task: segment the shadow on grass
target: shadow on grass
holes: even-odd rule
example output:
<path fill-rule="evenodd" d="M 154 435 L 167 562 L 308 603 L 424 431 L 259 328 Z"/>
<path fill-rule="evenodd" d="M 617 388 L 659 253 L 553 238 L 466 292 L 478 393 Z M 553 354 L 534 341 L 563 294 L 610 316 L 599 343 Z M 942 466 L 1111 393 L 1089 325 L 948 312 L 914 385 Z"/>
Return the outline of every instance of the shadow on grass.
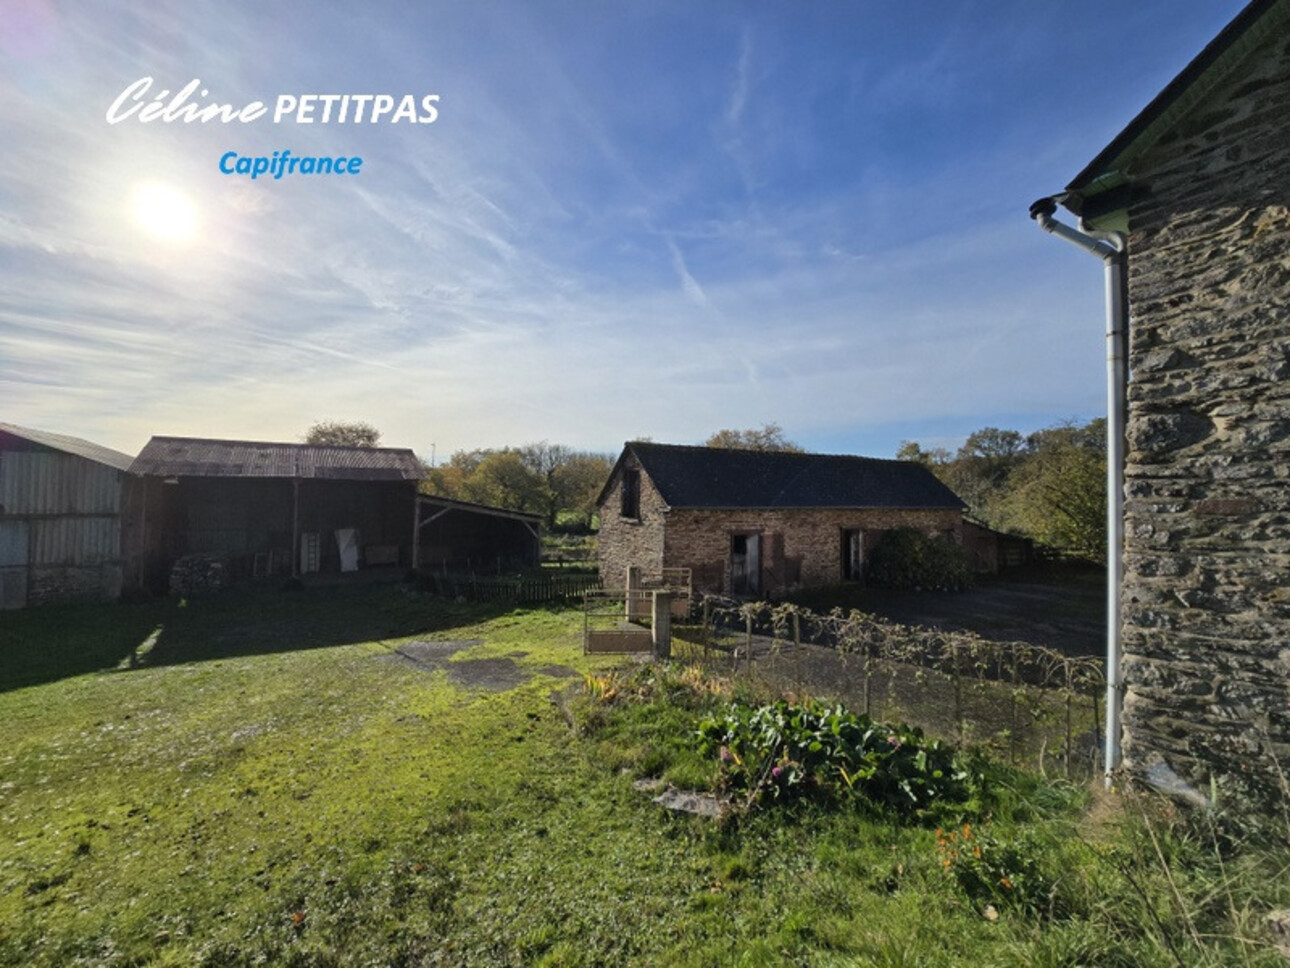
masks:
<path fill-rule="evenodd" d="M 37 685 L 91 672 L 173 664 L 327 647 L 430 633 L 484 621 L 511 610 L 511 605 L 460 604 L 399 585 L 356 584 L 286 590 L 275 587 L 241 587 L 190 600 L 160 599 L 140 603 L 42 607 L 7 613 L 0 622 L 0 692 Z"/>

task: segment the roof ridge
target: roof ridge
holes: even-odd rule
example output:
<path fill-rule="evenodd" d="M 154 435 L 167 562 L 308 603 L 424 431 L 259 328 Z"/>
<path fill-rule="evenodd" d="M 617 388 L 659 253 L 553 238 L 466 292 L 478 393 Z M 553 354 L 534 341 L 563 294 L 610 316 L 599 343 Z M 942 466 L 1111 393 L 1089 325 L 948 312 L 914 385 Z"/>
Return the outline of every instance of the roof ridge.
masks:
<path fill-rule="evenodd" d="M 827 453 L 809 451 L 722 447 L 703 445 L 662 443 L 653 441 L 628 441 L 626 446 L 633 449 L 640 447 L 695 451 L 723 454 L 753 455 L 766 458 L 781 457 L 796 459 L 830 459 L 846 461 L 865 461 L 901 464 L 919 463 L 898 458 L 885 458 L 866 455 Z"/>
<path fill-rule="evenodd" d="M 254 447 L 326 448 L 352 450 L 370 450 L 414 453 L 411 447 L 374 446 L 328 443 L 317 443 L 282 441 L 272 441 L 210 437 L 197 437 L 173 435 L 153 435 L 148 442 L 172 441 L 192 443 L 219 444 Z"/>
<path fill-rule="evenodd" d="M 126 470 L 134 460 L 134 456 L 87 439 L 67 434 L 41 430 L 4 422 L 0 422 L 0 432 L 5 432 L 43 446 L 121 470 Z"/>

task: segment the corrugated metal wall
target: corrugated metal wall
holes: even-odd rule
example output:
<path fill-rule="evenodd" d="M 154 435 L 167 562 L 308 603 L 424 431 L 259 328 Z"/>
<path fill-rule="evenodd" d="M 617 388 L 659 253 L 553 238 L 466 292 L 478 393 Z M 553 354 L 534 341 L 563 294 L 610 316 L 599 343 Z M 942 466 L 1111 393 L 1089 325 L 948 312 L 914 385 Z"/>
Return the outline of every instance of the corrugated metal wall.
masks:
<path fill-rule="evenodd" d="M 12 516 L 39 514 L 120 514 L 121 471 L 69 454 L 29 452 L 2 452 L 0 456 L 0 512 Z"/>
<path fill-rule="evenodd" d="M 122 580 L 121 513 L 122 471 L 71 454 L 27 451 L 0 451 L 0 519 L 7 527 L 5 582 L 0 607 L 21 607 L 28 602 L 114 598 L 120 593 Z M 19 534 L 25 547 L 17 547 Z"/>
<path fill-rule="evenodd" d="M 121 557 L 119 517 L 58 517 L 31 521 L 31 564 L 35 566 L 54 565 L 92 565 L 119 561 Z"/>

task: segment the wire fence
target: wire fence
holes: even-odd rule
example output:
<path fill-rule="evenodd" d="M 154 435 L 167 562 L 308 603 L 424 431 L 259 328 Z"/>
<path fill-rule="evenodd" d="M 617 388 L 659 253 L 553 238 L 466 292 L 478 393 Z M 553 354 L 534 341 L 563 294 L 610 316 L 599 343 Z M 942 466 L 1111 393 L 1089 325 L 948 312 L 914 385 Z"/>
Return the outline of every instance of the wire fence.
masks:
<path fill-rule="evenodd" d="M 818 613 L 787 603 L 747 603 L 706 596 L 696 611 L 701 624 L 679 634 L 690 659 L 726 666 L 735 676 L 762 680 L 784 691 L 841 700 L 877 719 L 906 721 L 963 743 L 983 745 L 1014 763 L 1044 770 L 1057 766 L 1068 776 L 1089 775 L 1098 769 L 1105 683 L 1101 660 L 1024 642 L 997 642 L 973 633 L 902 625 L 860 611 Z"/>
<path fill-rule="evenodd" d="M 427 588 L 437 595 L 474 601 L 497 602 L 532 605 L 539 605 L 580 600 L 584 594 L 600 590 L 601 584 L 596 575 L 559 574 L 537 577 L 482 576 L 471 573 L 457 573 L 441 574 L 426 571 L 423 575 Z"/>

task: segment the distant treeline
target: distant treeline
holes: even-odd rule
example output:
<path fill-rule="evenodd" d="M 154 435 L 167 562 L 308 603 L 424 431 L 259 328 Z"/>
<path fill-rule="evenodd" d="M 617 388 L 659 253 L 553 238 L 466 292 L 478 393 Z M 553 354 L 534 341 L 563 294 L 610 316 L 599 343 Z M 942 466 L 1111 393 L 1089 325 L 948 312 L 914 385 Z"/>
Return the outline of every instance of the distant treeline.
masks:
<path fill-rule="evenodd" d="M 1100 417 L 1083 425 L 1061 424 L 1026 435 L 989 426 L 971 434 L 954 454 L 944 448 L 923 449 L 916 441 L 903 441 L 896 457 L 924 463 L 968 504 L 968 515 L 997 530 L 1025 535 L 1049 547 L 1093 561 L 1105 561 L 1106 519 L 1106 419 Z"/>
<path fill-rule="evenodd" d="M 576 451 L 568 447 L 543 441 L 518 447 L 456 451 L 447 462 L 430 469 L 422 486 L 427 492 L 459 500 L 542 514 L 550 528 L 571 518 L 583 526 L 589 526 L 595 510 L 595 502 L 612 469 L 614 458 L 608 455 Z"/>

